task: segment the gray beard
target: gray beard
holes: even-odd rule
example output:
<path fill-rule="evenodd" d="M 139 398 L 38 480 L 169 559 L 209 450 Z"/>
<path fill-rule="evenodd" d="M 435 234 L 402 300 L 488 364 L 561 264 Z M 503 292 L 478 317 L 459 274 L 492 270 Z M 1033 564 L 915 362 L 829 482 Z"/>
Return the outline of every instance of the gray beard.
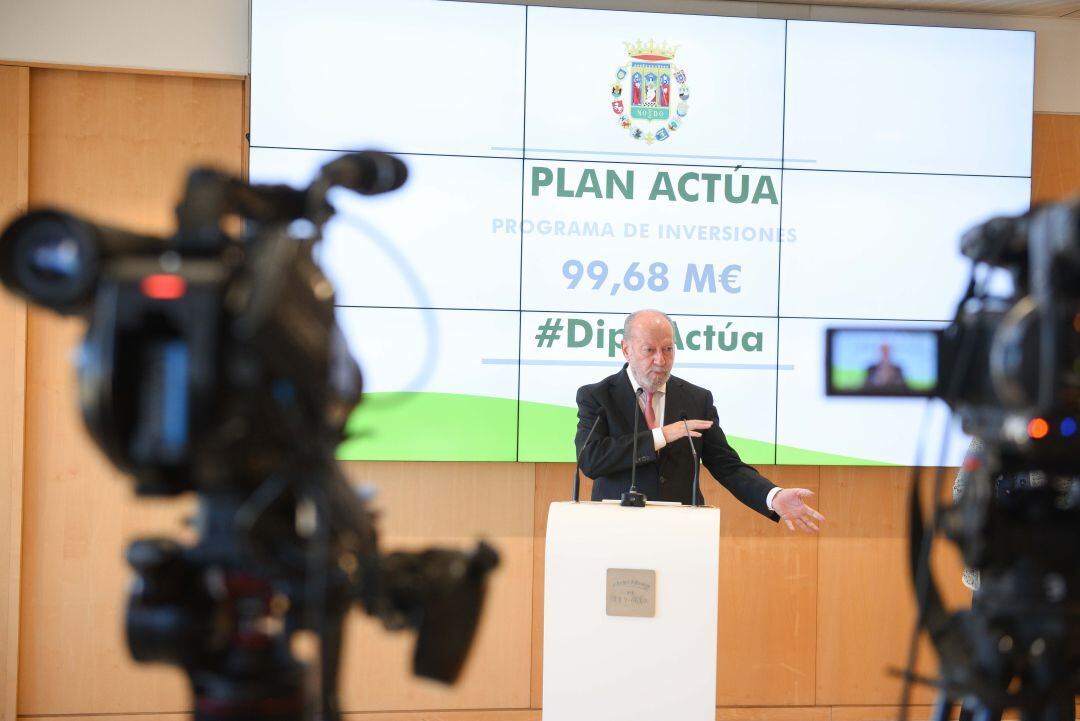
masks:
<path fill-rule="evenodd" d="M 670 372 L 665 373 L 654 385 L 647 377 L 645 378 L 639 377 L 636 371 L 631 367 L 631 372 L 638 383 L 641 387 L 649 391 L 654 392 L 666 383 L 670 376 Z"/>

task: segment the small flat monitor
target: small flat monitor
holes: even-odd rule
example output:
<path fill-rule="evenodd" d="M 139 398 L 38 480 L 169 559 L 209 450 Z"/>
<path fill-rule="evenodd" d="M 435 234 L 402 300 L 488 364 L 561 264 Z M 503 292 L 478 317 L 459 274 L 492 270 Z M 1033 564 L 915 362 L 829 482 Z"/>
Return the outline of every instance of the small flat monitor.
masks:
<path fill-rule="evenodd" d="M 826 332 L 826 393 L 831 396 L 899 396 L 928 397 L 934 395 L 938 388 L 939 350 L 940 330 L 926 329 L 864 328 L 829 328 Z"/>

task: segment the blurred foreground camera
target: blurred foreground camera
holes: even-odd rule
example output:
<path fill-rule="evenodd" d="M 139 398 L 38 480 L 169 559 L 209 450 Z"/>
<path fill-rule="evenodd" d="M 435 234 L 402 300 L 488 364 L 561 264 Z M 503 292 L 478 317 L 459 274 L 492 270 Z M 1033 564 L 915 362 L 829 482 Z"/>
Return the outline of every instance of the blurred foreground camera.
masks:
<path fill-rule="evenodd" d="M 918 492 L 919 470 L 914 469 L 910 509 L 910 563 L 918 607 L 917 631 L 926 629 L 940 658 L 940 679 L 916 679 L 910 672 L 916 646 L 912 643 L 906 680 L 930 683 L 941 690 L 934 721 L 946 721 L 959 701 L 980 721 L 999 721 L 1006 709 L 1019 709 L 1022 721 L 1065 721 L 1075 718 L 1075 699 L 1080 690 L 1080 437 L 1077 426 L 1080 415 L 1080 200 L 1034 208 L 1023 216 L 992 219 L 963 235 L 960 249 L 972 262 L 972 275 L 953 321 L 945 330 L 829 329 L 827 339 L 826 384 L 831 395 L 893 396 L 920 395 L 944 398 L 976 441 L 964 462 L 963 473 L 970 479 L 953 506 L 936 505 L 929 522 L 923 517 Z M 971 609 L 948 613 L 930 568 L 932 541 L 940 534 L 959 545 L 965 565 L 979 572 L 980 584 Z M 1010 293 L 991 293 L 992 271 L 1008 273 L 1012 288 Z M 938 469 L 933 499 L 942 498 L 944 469 Z"/>
<path fill-rule="evenodd" d="M 390 627 L 416 629 L 415 673 L 446 682 L 456 680 L 471 646 L 496 553 L 483 542 L 469 553 L 441 549 L 384 555 L 378 551 L 373 513 L 346 481 L 333 456 L 348 416 L 361 397 L 361 376 L 334 318 L 334 289 L 312 257 L 324 224 L 335 213 L 326 196 L 335 185 L 366 195 L 394 190 L 406 180 L 405 164 L 388 154 L 364 152 L 340 157 L 322 168 L 311 187 L 253 186 L 209 169 L 191 172 L 178 212 L 177 234 L 163 239 L 104 227 L 56 210 L 36 210 L 15 220 L 0 236 L 0 279 L 11 291 L 59 313 L 86 317 L 89 326 L 78 356 L 79 399 L 88 431 L 114 464 L 133 475 L 138 496 L 198 494 L 197 543 L 189 547 L 165 538 L 135 540 L 126 555 L 136 574 L 127 611 L 127 642 L 135 659 L 182 666 L 191 681 L 196 719 L 337 719 L 337 680 L 344 615 L 356 603 Z M 319 662 L 312 668 L 293 658 L 291 641 L 298 631 L 312 631 L 319 641 Z"/>

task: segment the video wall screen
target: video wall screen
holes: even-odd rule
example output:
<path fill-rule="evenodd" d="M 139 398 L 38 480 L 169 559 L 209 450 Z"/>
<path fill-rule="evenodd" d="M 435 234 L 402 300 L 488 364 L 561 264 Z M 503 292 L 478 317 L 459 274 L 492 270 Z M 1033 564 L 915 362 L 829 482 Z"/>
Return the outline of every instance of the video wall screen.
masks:
<path fill-rule="evenodd" d="M 328 227 L 319 260 L 337 288 L 338 317 L 365 374 L 367 396 L 350 421 L 341 459 L 410 460 L 573 461 L 577 388 L 621 369 L 619 342 L 624 315 L 645 306 L 665 310 L 676 322 L 676 374 L 713 391 L 722 427 L 745 461 L 760 464 L 913 464 L 921 430 L 927 439 L 921 463 L 958 463 L 967 442 L 958 432 L 941 448 L 948 411 L 941 402 L 904 399 L 825 398 L 825 327 L 941 328 L 953 314 L 969 269 L 957 250 L 960 233 L 991 216 L 1025 211 L 1030 197 L 1034 33 L 1025 32 L 772 20 L 415 0 L 394 2 L 253 0 L 250 180 L 307 184 L 321 165 L 346 151 L 374 148 L 399 154 L 409 166 L 410 181 L 396 193 L 364 198 L 334 190 L 338 215 Z"/>

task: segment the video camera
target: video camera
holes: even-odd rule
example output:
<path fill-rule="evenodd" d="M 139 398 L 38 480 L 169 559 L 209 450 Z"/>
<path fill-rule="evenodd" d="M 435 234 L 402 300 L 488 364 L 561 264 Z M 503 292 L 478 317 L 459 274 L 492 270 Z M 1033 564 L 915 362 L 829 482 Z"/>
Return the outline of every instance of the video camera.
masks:
<path fill-rule="evenodd" d="M 193 170 L 177 210 L 178 229 L 171 238 L 153 237 L 101 226 L 56 210 L 35 210 L 15 220 L 0 236 L 0 280 L 13 292 L 61 314 L 85 316 L 89 326 L 77 360 L 80 405 L 88 430 L 115 465 L 133 476 L 137 496 L 168 496 L 191 491 L 198 495 L 197 544 L 188 547 L 166 538 L 136 540 L 126 554 L 136 573 L 126 617 L 129 650 L 137 661 L 164 661 L 184 668 L 193 688 L 195 719 L 337 719 L 336 692 L 343 618 L 354 602 L 392 628 L 415 628 L 418 634 L 413 671 L 451 684 L 459 675 L 475 633 L 490 571 L 498 564 L 497 553 L 482 542 L 470 553 L 436 549 L 415 553 L 379 554 L 373 512 L 345 479 L 334 458 L 348 415 L 361 398 L 361 375 L 335 320 L 334 289 L 313 258 L 323 225 L 335 214 L 327 193 L 336 186 L 367 195 L 395 190 L 407 180 L 406 166 L 394 156 L 371 151 L 345 155 L 324 166 L 310 187 L 254 186 L 212 170 Z M 318 673 L 294 658 L 290 644 L 298 631 L 312 631 L 319 639 Z"/>
<path fill-rule="evenodd" d="M 1075 718 L 1074 698 L 1080 690 L 1080 435 L 1076 432 L 1080 411 L 1080 199 L 1036 208 L 1021 216 L 995 218 L 969 231 L 962 237 L 961 250 L 972 262 L 971 276 L 953 322 L 945 330 L 831 329 L 827 331 L 826 385 L 829 395 L 940 397 L 960 416 L 964 430 L 978 440 L 964 462 L 963 472 L 970 480 L 954 506 L 936 505 L 928 527 L 919 502 L 917 468 L 912 486 L 910 560 L 919 611 L 916 632 L 927 629 L 941 662 L 941 680 L 914 679 L 911 670 L 916 642 L 913 637 L 906 679 L 927 681 L 942 691 L 933 718 L 944 721 L 960 699 L 979 721 L 997 721 L 1006 709 L 1019 708 L 1024 721 L 1062 721 Z M 981 580 L 972 609 L 947 613 L 929 565 L 931 543 L 938 532 L 959 545 L 966 565 L 978 571 Z M 1012 288 L 1008 293 L 992 292 L 994 271 L 1008 273 Z M 943 469 L 938 469 L 933 499 L 941 499 Z"/>

